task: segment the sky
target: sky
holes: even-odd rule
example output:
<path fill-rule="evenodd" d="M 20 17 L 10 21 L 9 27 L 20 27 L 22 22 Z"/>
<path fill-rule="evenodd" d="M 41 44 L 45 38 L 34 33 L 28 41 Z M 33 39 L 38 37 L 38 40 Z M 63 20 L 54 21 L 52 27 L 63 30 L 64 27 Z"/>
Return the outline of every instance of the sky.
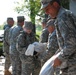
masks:
<path fill-rule="evenodd" d="M 15 8 L 14 2 L 16 1 L 20 1 L 21 2 L 23 0 L 1 0 L 0 5 L 0 25 L 4 23 L 6 21 L 7 17 L 13 17 L 16 22 L 16 19 L 19 14 L 16 14 L 18 13 L 14 11 L 14 6 Z"/>

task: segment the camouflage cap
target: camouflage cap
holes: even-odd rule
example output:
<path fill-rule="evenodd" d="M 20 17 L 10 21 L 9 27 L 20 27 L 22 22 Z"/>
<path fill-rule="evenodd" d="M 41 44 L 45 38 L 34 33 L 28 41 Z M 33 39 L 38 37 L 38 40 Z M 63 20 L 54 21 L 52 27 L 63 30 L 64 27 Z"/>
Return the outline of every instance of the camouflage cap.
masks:
<path fill-rule="evenodd" d="M 17 21 L 20 22 L 24 21 L 25 19 L 25 17 L 23 16 L 17 16 Z"/>
<path fill-rule="evenodd" d="M 54 0 L 41 0 L 41 9 L 42 9 L 48 6 L 48 4 L 52 1 Z"/>
<path fill-rule="evenodd" d="M 13 20 L 13 18 L 12 17 L 8 17 L 7 20 L 8 21 L 9 20 Z"/>
<path fill-rule="evenodd" d="M 24 27 L 28 29 L 32 29 L 31 30 L 33 29 L 33 25 L 32 22 L 25 21 Z"/>
<path fill-rule="evenodd" d="M 61 5 L 61 1 L 59 0 L 41 0 L 41 9 L 45 8 L 50 4 L 48 3 L 53 3 L 51 2 L 55 1 L 60 5 Z"/>
<path fill-rule="evenodd" d="M 55 19 L 52 19 L 47 22 L 46 27 L 53 26 L 54 26 Z"/>

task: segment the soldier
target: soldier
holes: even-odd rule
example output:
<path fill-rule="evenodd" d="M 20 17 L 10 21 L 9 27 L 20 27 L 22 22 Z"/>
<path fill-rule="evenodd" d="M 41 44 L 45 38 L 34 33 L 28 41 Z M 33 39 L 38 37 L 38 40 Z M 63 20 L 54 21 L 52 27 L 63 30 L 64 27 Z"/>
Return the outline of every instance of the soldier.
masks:
<path fill-rule="evenodd" d="M 5 30 L 8 26 L 9 28 L 9 24 L 13 24 L 12 21 L 13 23 L 13 18 L 12 17 L 8 17 L 7 19 L 7 23 L 8 24 L 4 25 L 3 29 Z M 8 21 L 11 19 L 12 22 Z"/>
<path fill-rule="evenodd" d="M 48 14 L 53 18 L 56 18 L 55 24 L 56 30 L 57 39 L 59 47 L 61 53 L 59 57 L 54 60 L 54 67 L 57 67 L 61 65 L 61 63 L 65 61 L 66 59 L 67 61 L 68 66 L 67 64 L 67 70 L 65 67 L 63 71 L 62 70 L 62 75 L 76 75 L 76 70 L 75 72 L 76 67 L 75 62 L 76 64 L 76 19 L 75 15 L 68 10 L 63 8 L 62 6 L 61 8 L 60 1 L 58 0 L 49 0 L 45 1 L 47 0 L 42 0 L 41 3 L 42 3 L 42 7 L 41 8 Z M 65 71 L 66 69 L 66 73 L 64 73 Z"/>
<path fill-rule="evenodd" d="M 20 33 L 20 31 L 24 30 L 23 29 L 22 27 L 24 24 L 24 20 L 25 20 L 24 16 L 18 16 L 17 19 L 17 25 L 12 27 L 10 30 L 9 36 L 10 42 L 10 54 L 12 66 L 12 75 L 21 75 L 21 62 L 19 57 L 19 53 L 16 48 L 16 42 L 17 38 Z"/>
<path fill-rule="evenodd" d="M 3 49 L 5 56 L 5 64 L 4 71 L 4 75 L 11 75 L 11 71 L 10 73 L 9 70 L 11 64 L 10 60 L 9 47 L 10 46 L 9 41 L 9 37 L 8 39 L 10 28 L 14 25 L 14 21 L 13 18 L 9 17 L 7 19 L 7 27 L 5 28 L 4 35 L 3 48 Z"/>
<path fill-rule="evenodd" d="M 48 45 L 47 43 L 48 52 L 47 56 L 45 58 L 49 59 L 49 58 L 53 56 L 58 49 L 59 48 L 58 45 L 57 41 L 56 32 L 54 24 L 55 20 L 53 19 L 52 19 L 48 21 L 46 26 L 47 26 L 49 32 Z"/>
<path fill-rule="evenodd" d="M 48 59 L 52 57 L 52 56 L 60 51 L 59 48 L 56 35 L 55 24 L 54 26 L 55 19 L 50 19 L 52 20 L 49 20 L 47 24 L 48 30 L 50 34 L 49 33 L 48 43 L 47 48 L 48 46 L 48 52 L 45 58 L 46 59 Z M 55 69 L 55 74 L 58 75 L 60 75 L 60 69 L 58 68 Z"/>
<path fill-rule="evenodd" d="M 54 30 L 55 30 L 54 21 L 52 18 L 51 20 L 49 20 L 46 24 L 47 29 L 49 32 L 48 41 L 47 46 L 48 50 L 45 57 L 45 54 L 44 57 L 43 61 L 44 59 L 43 63 L 47 61 L 52 55 L 54 55 L 55 52 L 58 48 L 54 46 L 57 45 L 56 42 L 57 38 L 56 40 L 56 34 Z M 41 64 L 43 65 L 42 62 Z M 55 48 L 56 48 L 56 49 L 55 50 Z"/>
<path fill-rule="evenodd" d="M 46 27 L 46 23 L 47 23 L 46 19 L 43 19 L 42 22 L 42 27 L 43 29 L 40 37 L 40 41 L 41 43 L 48 42 L 48 37 L 49 33 L 47 28 Z"/>
<path fill-rule="evenodd" d="M 20 75 L 32 75 L 30 74 L 35 75 L 39 75 L 39 70 L 41 69 L 37 69 L 41 67 L 38 65 L 38 61 L 37 60 L 36 62 L 37 58 L 33 56 L 29 56 L 25 55 L 25 51 L 26 51 L 30 43 L 31 45 L 34 41 L 35 43 L 35 36 L 32 30 L 33 28 L 33 24 L 30 22 L 25 22 L 25 24 L 23 28 L 23 30 L 19 36 L 18 35 L 17 44 L 17 50 L 18 50 L 20 54 L 20 58 L 22 63 L 22 74 Z M 35 53 L 34 52 L 34 54 L 35 54 Z"/>
<path fill-rule="evenodd" d="M 49 33 L 49 35 L 47 47 L 48 49 L 46 53 L 43 58 L 43 63 L 44 63 L 54 55 L 59 48 L 57 41 L 56 32 L 54 24 L 55 20 L 53 19 L 52 19 L 48 21 L 46 25 L 48 29 Z M 56 75 L 59 75 L 60 71 L 61 70 L 57 68 L 55 71 Z"/>

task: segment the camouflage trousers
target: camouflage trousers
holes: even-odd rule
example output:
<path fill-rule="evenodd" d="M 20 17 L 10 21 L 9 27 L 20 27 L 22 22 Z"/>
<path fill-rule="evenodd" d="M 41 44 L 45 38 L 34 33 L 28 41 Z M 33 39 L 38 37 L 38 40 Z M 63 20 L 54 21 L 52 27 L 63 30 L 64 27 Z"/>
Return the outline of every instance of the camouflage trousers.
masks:
<path fill-rule="evenodd" d="M 11 66 L 10 55 L 9 54 L 5 54 L 5 70 L 9 70 L 10 66 Z"/>
<path fill-rule="evenodd" d="M 41 66 L 40 68 L 40 62 L 38 61 L 37 63 L 36 60 L 33 59 L 33 57 L 26 57 L 25 55 L 21 55 L 20 57 L 22 64 L 22 74 L 20 75 L 39 75 L 40 70 Z"/>
<path fill-rule="evenodd" d="M 41 61 L 36 58 L 34 58 L 34 64 L 35 64 L 34 68 L 35 66 L 34 70 L 34 74 L 32 75 L 39 75 L 39 73 L 41 69 Z"/>
<path fill-rule="evenodd" d="M 21 63 L 18 52 L 17 54 L 10 54 L 12 67 L 12 75 L 21 75 Z"/>

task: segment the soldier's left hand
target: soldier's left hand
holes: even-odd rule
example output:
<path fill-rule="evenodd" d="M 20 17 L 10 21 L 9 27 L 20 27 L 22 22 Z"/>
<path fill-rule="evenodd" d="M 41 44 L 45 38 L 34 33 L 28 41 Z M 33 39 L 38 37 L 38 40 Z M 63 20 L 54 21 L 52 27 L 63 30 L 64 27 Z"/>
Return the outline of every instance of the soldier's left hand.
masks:
<path fill-rule="evenodd" d="M 62 62 L 57 58 L 54 60 L 54 65 L 52 66 L 56 67 L 60 66 Z"/>

